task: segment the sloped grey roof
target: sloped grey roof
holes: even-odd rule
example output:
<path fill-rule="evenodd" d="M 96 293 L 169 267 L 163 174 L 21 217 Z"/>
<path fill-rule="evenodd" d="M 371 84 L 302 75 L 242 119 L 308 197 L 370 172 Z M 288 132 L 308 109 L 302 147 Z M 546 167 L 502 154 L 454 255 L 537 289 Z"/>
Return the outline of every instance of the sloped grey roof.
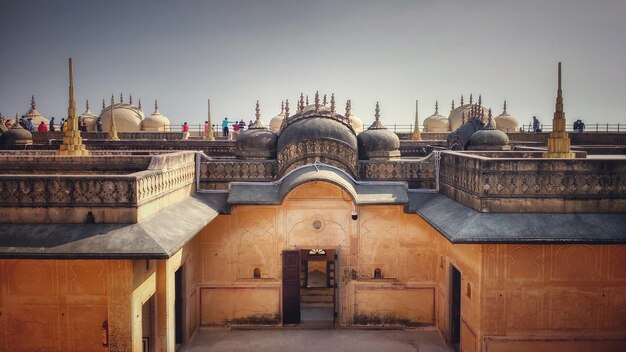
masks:
<path fill-rule="evenodd" d="M 205 226 L 217 216 L 219 212 L 224 212 L 226 205 L 226 194 L 195 194 L 195 195 L 168 207 L 147 219 L 135 224 L 0 224 L 0 258 L 86 258 L 129 259 L 168 258 L 176 252 Z"/>
<path fill-rule="evenodd" d="M 421 193 L 409 192 L 409 203 L 406 208 L 407 212 L 418 214 L 447 238 L 452 243 L 600 243 L 626 243 L 626 214 L 596 214 L 592 213 L 576 214 L 550 213 L 481 213 L 465 206 L 441 194 L 435 193 Z"/>
<path fill-rule="evenodd" d="M 407 183 L 402 181 L 376 181 L 362 182 L 356 181 L 341 169 L 325 164 L 311 164 L 295 169 L 276 182 L 231 182 L 228 197 L 228 204 L 281 204 L 285 196 L 292 190 L 298 186 L 308 182 L 319 181 L 324 181 L 332 183 L 340 187 L 350 194 L 357 205 L 373 204 L 404 204 L 408 202 L 407 192 L 408 188 Z"/>

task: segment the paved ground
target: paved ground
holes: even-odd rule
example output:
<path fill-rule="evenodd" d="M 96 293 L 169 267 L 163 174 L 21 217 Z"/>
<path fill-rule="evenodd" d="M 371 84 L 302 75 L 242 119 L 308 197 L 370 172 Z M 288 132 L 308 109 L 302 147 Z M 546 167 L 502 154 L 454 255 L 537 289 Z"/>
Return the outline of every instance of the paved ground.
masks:
<path fill-rule="evenodd" d="M 437 331 L 433 329 L 425 330 L 285 330 L 278 329 L 271 330 L 235 331 L 199 329 L 184 352 L 205 352 L 209 351 L 232 352 L 240 351 L 271 352 L 287 351 L 318 352 L 346 352 L 350 351 L 365 352 L 450 352 L 451 350 L 447 347 Z"/>

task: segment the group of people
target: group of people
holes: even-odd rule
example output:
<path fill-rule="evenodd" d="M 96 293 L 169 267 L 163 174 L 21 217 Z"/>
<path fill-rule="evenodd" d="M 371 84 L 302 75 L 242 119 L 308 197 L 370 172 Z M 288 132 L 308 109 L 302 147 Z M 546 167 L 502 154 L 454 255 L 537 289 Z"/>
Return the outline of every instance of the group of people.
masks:
<path fill-rule="evenodd" d="M 584 123 L 580 118 L 573 123 L 573 130 L 576 132 L 583 132 L 585 128 L 585 124 Z M 533 129 L 533 132 L 542 132 L 541 125 L 539 121 L 536 116 L 533 116 L 533 121 L 532 125 Z"/>
<path fill-rule="evenodd" d="M 229 118 L 225 118 L 222 122 L 222 131 L 223 137 L 228 138 L 230 134 L 230 125 L 232 125 L 233 133 L 236 136 L 239 132 L 243 132 L 247 126 L 244 120 L 242 119 L 239 121 L 234 121 L 232 122 L 227 119 Z M 250 124 L 252 123 L 251 121 Z"/>
<path fill-rule="evenodd" d="M 57 132 L 57 124 L 54 116 L 50 120 L 49 125 L 42 121 L 36 126 L 32 118 L 30 117 L 22 116 L 17 122 L 25 129 L 31 132 L 49 132 Z M 78 117 L 78 127 L 80 131 L 87 132 L 87 123 L 82 117 Z M 66 119 L 63 117 L 58 125 L 58 131 L 66 131 L 68 126 L 67 127 Z M 102 118 L 98 117 L 95 124 L 97 132 L 102 132 L 102 124 L 101 119 Z M 11 120 L 5 120 L 4 123 L 5 127 L 9 129 L 11 128 L 13 124 Z"/>

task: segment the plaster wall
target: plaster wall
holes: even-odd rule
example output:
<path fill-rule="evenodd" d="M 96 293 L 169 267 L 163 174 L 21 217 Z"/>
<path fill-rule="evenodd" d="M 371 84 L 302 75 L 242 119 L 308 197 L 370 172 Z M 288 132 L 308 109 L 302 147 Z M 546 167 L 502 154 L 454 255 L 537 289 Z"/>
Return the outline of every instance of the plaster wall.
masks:
<path fill-rule="evenodd" d="M 0 351 L 109 351 L 119 351 L 130 350 L 130 329 L 131 320 L 128 297 L 130 286 L 130 267 L 128 261 L 78 260 L 35 260 L 7 259 L 0 261 Z M 109 325 L 109 346 L 103 346 L 103 335 L 102 324 L 105 320 Z"/>
<path fill-rule="evenodd" d="M 532 349 L 537 351 L 562 349 L 571 350 L 617 351 L 626 349 L 626 245 L 586 245 L 582 244 L 560 245 L 509 245 L 483 245 L 483 269 L 484 283 L 483 288 L 481 329 L 485 338 L 485 349 L 491 351 Z"/>

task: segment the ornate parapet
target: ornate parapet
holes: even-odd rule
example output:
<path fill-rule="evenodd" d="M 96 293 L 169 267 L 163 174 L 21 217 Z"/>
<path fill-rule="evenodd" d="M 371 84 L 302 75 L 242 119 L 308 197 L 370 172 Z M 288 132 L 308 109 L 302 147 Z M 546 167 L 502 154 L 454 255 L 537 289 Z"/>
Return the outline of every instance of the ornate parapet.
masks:
<path fill-rule="evenodd" d="M 66 161 L 69 168 L 62 173 L 52 168 L 46 173 L 34 175 L 28 170 L 17 168 L 11 171 L 0 170 L 0 215 L 0 222 L 9 223 L 63 223 L 88 222 L 87 213 L 97 214 L 96 222 L 121 223 L 136 222 L 166 206 L 189 195 L 195 179 L 195 152 L 179 152 L 153 156 L 82 157 L 81 162 L 69 163 L 71 157 L 58 158 L 54 156 L 23 156 L 0 156 L 0 164 L 10 158 L 13 163 L 31 165 L 52 165 L 56 162 Z M 94 174 L 93 166 L 100 170 L 99 174 Z M 123 171 L 129 169 L 136 169 L 127 174 Z M 56 165 L 56 169 L 63 169 L 63 165 Z M 142 171 L 135 170 L 143 164 Z M 149 204 L 147 208 L 139 209 Z"/>
<path fill-rule="evenodd" d="M 277 174 L 277 164 L 276 160 L 248 160 L 244 161 L 238 160 L 218 160 L 214 161 L 204 161 L 200 166 L 200 181 L 204 183 L 239 181 L 270 181 L 275 179 Z"/>
<path fill-rule="evenodd" d="M 605 213 L 622 212 L 626 210 L 626 160 L 592 159 L 549 160 L 528 157 L 527 153 L 522 152 L 518 158 L 511 157 L 515 152 L 506 153 L 507 158 L 482 156 L 480 152 L 473 154 L 454 152 L 442 152 L 440 181 L 441 191 L 450 197 L 476 210 L 483 212 L 549 212 L 572 213 L 580 212 Z"/>
<path fill-rule="evenodd" d="M 380 181 L 394 180 L 399 181 L 405 181 L 409 184 L 409 188 L 426 188 L 435 189 L 435 158 L 429 156 L 428 158 L 418 159 L 391 160 L 383 161 L 359 161 L 359 179 L 363 180 Z"/>

